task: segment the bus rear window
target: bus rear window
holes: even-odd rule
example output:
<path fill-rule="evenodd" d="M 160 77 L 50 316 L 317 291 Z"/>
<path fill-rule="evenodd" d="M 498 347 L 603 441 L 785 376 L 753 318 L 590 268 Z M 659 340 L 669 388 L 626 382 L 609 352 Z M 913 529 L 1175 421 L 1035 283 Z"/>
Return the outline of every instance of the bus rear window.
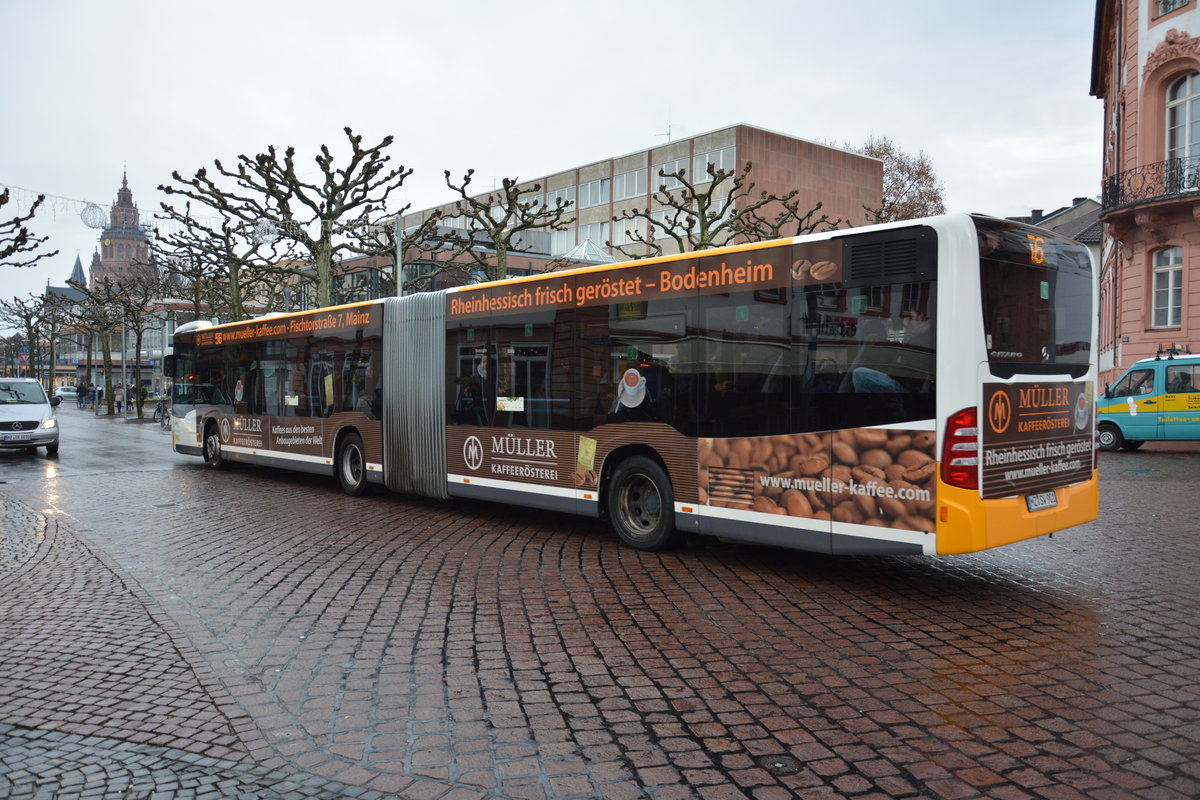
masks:
<path fill-rule="evenodd" d="M 1083 245 L 1036 227 L 994 219 L 974 218 L 979 241 L 982 308 L 987 355 L 992 374 L 1005 379 L 1017 374 L 1068 374 L 1077 379 L 1086 374 L 1091 357 L 1090 342 L 1093 313 L 1092 270 L 1089 254 Z"/>

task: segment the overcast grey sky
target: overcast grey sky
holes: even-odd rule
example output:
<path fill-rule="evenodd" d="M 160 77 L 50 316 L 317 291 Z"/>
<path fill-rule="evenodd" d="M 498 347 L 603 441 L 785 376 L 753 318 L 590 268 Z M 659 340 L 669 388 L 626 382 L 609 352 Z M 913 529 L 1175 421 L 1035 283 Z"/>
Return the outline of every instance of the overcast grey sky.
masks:
<path fill-rule="evenodd" d="M 96 202 L 108 212 L 126 167 L 134 198 L 143 212 L 155 212 L 172 170 L 190 177 L 199 167 L 291 144 L 309 165 L 321 144 L 340 145 L 347 125 L 373 144 L 391 133 L 393 162 L 416 169 L 398 199 L 418 209 L 450 200 L 441 172 L 474 169 L 481 188 L 503 177 L 532 178 L 654 145 L 741 122 L 808 139 L 859 144 L 871 134 L 888 136 L 908 152 L 926 151 L 946 189 L 947 209 L 1013 216 L 1099 194 L 1102 105 L 1089 95 L 1094 0 L 910 0 L 858 0 L 848 3 L 772 0 L 661 0 L 557 1 L 255 0 L 205 2 L 9 0 L 0 3 L 0 110 L 0 184 L 53 196 L 31 226 L 61 253 L 31 269 L 0 271 L 0 297 L 9 298 L 64 283 L 78 254 L 87 267 L 99 235 L 80 222 L 78 201 Z"/>

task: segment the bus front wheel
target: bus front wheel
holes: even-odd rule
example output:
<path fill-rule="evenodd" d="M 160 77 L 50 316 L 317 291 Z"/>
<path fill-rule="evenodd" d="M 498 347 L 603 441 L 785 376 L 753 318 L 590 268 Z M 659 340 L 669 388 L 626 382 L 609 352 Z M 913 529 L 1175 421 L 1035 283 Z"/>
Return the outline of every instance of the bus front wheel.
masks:
<path fill-rule="evenodd" d="M 228 463 L 223 457 L 222 448 L 218 425 L 211 421 L 205 426 L 203 444 L 203 455 L 205 463 L 215 469 L 225 469 Z"/>
<path fill-rule="evenodd" d="M 345 437 L 339 450 L 336 462 L 338 479 L 342 489 L 348 495 L 357 497 L 365 493 L 367 486 L 367 474 L 365 453 L 361 437 L 356 433 L 349 433 Z"/>
<path fill-rule="evenodd" d="M 607 510 L 610 523 L 621 540 L 633 548 L 648 551 L 661 551 L 671 546 L 675 540 L 673 491 L 667 474 L 657 462 L 647 457 L 635 456 L 625 460 L 618 465 L 612 477 L 607 494 Z"/>
<path fill-rule="evenodd" d="M 1101 450 L 1110 452 L 1119 450 L 1124 442 L 1124 438 L 1119 429 L 1115 425 L 1109 424 L 1104 424 L 1100 426 L 1098 433 L 1098 443 Z"/>

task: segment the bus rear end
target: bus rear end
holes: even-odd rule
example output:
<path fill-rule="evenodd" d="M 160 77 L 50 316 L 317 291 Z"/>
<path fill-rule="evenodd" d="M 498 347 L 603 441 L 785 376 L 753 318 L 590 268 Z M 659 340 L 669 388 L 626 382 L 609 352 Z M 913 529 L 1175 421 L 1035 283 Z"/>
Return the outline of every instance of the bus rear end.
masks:
<path fill-rule="evenodd" d="M 971 217 L 978 248 L 978 275 L 945 276 L 940 288 L 960 304 L 956 314 L 960 323 L 940 346 L 940 368 L 960 373 L 941 381 L 938 406 L 943 425 L 937 497 L 937 551 L 943 554 L 973 552 L 1051 533 L 1095 519 L 1099 505 L 1094 440 L 1096 282 L 1090 255 L 1083 245 L 1035 227 L 989 218 Z"/>

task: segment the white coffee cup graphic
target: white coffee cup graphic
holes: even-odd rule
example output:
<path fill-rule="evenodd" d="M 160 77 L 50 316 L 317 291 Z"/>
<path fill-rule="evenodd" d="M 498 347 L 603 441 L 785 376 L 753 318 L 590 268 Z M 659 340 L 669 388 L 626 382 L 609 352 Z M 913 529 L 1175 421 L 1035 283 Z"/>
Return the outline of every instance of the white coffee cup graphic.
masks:
<path fill-rule="evenodd" d="M 630 369 L 625 371 L 622 377 L 619 393 L 619 400 L 621 404 L 630 407 L 635 407 L 641 404 L 645 397 L 645 386 L 646 380 L 637 369 Z"/>

